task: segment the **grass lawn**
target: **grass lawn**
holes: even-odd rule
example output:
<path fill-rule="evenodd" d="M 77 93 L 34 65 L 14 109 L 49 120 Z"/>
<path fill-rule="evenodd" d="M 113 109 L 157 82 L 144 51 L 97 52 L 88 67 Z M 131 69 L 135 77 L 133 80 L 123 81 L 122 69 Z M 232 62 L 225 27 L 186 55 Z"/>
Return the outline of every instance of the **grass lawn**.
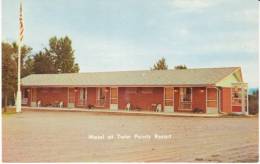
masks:
<path fill-rule="evenodd" d="M 196 162 L 256 162 L 258 159 L 258 117 L 243 118 L 245 117 L 222 118 L 173 117 L 149 116 L 139 116 L 117 115 L 98 113 L 70 112 L 32 111 L 25 111 L 18 114 L 3 114 L 3 162 L 86 162 L 93 161 L 100 162 L 104 161 L 111 162 L 187 162 L 191 161 Z"/>

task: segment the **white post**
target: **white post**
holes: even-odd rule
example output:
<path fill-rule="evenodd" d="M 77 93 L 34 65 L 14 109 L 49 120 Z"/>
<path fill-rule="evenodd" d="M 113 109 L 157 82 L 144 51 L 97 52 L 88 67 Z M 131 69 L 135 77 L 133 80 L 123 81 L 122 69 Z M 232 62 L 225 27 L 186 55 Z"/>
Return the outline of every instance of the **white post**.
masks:
<path fill-rule="evenodd" d="M 248 86 L 246 86 L 246 92 L 247 90 L 246 95 L 246 104 L 247 102 L 246 107 L 246 109 L 247 113 L 245 114 L 249 115 L 249 108 L 248 104 L 249 105 L 248 101 L 249 103 L 248 96 Z"/>
<path fill-rule="evenodd" d="M 21 48 L 23 37 L 23 32 L 24 28 L 23 26 L 22 9 L 22 0 L 20 2 L 19 20 L 19 29 L 18 46 L 18 80 L 17 89 L 16 106 L 16 113 L 21 112 L 21 92 L 20 88 L 21 90 L 20 80 L 21 74 L 20 76 L 21 62 Z"/>
<path fill-rule="evenodd" d="M 18 79 L 17 90 L 16 105 L 16 111 L 17 113 L 21 112 L 21 97 L 20 82 L 20 75 L 21 59 L 21 43 L 19 40 L 18 45 L 19 43 L 18 48 Z"/>

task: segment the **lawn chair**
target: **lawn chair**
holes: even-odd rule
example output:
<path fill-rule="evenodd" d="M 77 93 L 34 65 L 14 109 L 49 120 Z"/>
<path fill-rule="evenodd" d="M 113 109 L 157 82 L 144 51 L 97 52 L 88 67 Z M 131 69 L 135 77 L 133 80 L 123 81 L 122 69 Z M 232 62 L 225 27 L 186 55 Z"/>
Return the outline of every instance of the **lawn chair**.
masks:
<path fill-rule="evenodd" d="M 40 107 L 41 105 L 41 101 L 39 99 L 37 102 L 37 107 Z"/>
<path fill-rule="evenodd" d="M 63 108 L 63 101 L 60 101 L 59 106 L 59 108 Z"/>
<path fill-rule="evenodd" d="M 162 107 L 161 104 L 158 104 L 156 108 L 156 112 L 161 112 L 162 111 Z"/>
<path fill-rule="evenodd" d="M 127 103 L 126 107 L 126 111 L 130 111 L 130 107 L 131 107 L 130 103 Z"/>

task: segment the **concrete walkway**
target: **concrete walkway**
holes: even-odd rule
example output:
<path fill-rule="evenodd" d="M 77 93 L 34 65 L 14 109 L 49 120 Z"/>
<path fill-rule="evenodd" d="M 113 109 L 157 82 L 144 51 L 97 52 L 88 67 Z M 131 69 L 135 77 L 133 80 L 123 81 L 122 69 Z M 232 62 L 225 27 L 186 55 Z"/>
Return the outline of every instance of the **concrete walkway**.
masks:
<path fill-rule="evenodd" d="M 172 116 L 191 117 L 219 117 L 224 115 L 222 114 L 214 114 L 196 113 L 188 113 L 176 112 L 172 113 L 166 112 L 158 112 L 140 111 L 128 111 L 122 110 L 114 111 L 107 109 L 90 109 L 74 108 L 68 109 L 70 108 L 65 108 L 47 107 L 22 107 L 22 110 L 39 111 L 58 111 L 77 112 L 83 112 L 102 113 L 112 114 L 123 115 L 143 115 L 162 116 Z"/>

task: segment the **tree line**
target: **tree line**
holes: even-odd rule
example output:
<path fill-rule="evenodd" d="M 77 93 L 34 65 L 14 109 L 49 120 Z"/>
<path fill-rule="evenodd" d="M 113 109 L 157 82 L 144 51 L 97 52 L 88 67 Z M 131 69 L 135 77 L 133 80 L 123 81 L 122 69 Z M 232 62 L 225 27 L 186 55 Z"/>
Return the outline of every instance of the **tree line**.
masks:
<path fill-rule="evenodd" d="M 168 65 L 166 63 L 166 59 L 163 57 L 157 61 L 153 66 L 151 69 L 152 70 L 167 70 L 168 69 Z M 187 66 L 185 65 L 178 65 L 173 68 L 175 69 L 187 69 Z"/>
<path fill-rule="evenodd" d="M 72 47 L 72 43 L 71 39 L 67 36 L 59 38 L 55 36 L 49 39 L 49 45 L 38 52 L 34 54 L 32 52 L 32 48 L 24 44 L 21 48 L 21 78 L 22 78 L 31 74 L 41 74 L 48 73 L 52 74 L 57 73 L 72 73 L 79 72 L 79 64 L 75 63 L 75 59 L 74 54 L 75 52 Z M 18 45 L 14 42 L 15 43 L 2 42 L 2 103 L 4 107 L 8 104 L 14 104 L 15 96 L 17 88 L 17 73 Z"/>

